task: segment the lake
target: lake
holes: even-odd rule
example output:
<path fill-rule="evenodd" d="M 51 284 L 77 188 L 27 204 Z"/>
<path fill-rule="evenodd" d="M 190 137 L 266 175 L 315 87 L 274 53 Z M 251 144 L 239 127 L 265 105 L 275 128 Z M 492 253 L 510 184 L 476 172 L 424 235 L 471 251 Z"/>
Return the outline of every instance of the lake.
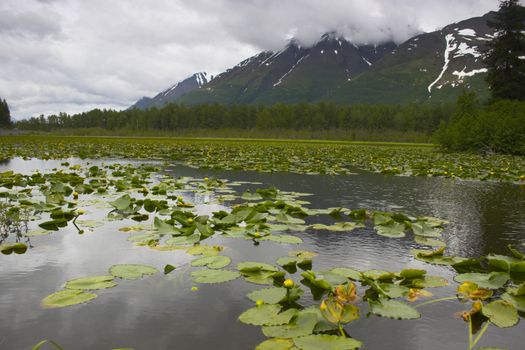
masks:
<path fill-rule="evenodd" d="M 94 202 L 85 217 L 104 224 L 79 235 L 74 227 L 69 226 L 49 235 L 30 237 L 31 247 L 25 255 L 0 255 L 0 349 L 16 350 L 29 349 L 42 339 L 53 339 L 66 349 L 112 349 L 116 348 L 155 349 L 252 349 L 266 338 L 260 328 L 238 322 L 239 315 L 254 304 L 245 294 L 262 287 L 240 279 L 220 284 L 195 284 L 189 273 L 196 269 L 187 265 L 194 258 L 183 251 L 160 251 L 141 246 L 135 246 L 126 239 L 133 234 L 119 231 L 124 222 L 104 220 L 110 210 Z M 415 216 L 432 216 L 450 221 L 442 234 L 447 247 L 447 254 L 465 257 L 477 257 L 491 253 L 506 254 L 508 243 L 524 251 L 525 237 L 525 187 L 508 183 L 470 181 L 442 178 L 392 176 L 352 169 L 355 175 L 305 175 L 301 174 L 206 170 L 171 164 L 163 172 L 173 177 L 214 178 L 248 182 L 234 188 L 239 192 L 274 186 L 282 191 L 303 192 L 313 195 L 300 198 L 312 203 L 304 206 L 311 208 L 340 207 L 399 212 Z M 412 257 L 409 250 L 419 247 L 410 236 L 392 239 L 375 234 L 373 228 L 368 225 L 348 233 L 310 230 L 290 233 L 304 240 L 300 245 L 279 244 L 267 240 L 255 246 L 251 240 L 227 238 L 215 235 L 205 243 L 225 246 L 223 253 L 232 259 L 232 265 L 247 260 L 273 264 L 290 250 L 299 249 L 319 253 L 314 260 L 314 270 L 342 266 L 359 270 L 378 269 L 397 271 L 407 268 L 426 269 L 429 274 L 443 276 L 451 282 L 447 287 L 429 289 L 438 297 L 455 294 L 458 283 L 453 281 L 454 271 L 451 267 L 427 264 Z M 401 321 L 366 315 L 344 327 L 348 334 L 364 343 L 362 349 L 437 349 L 464 349 L 468 347 L 468 325 L 453 314 L 468 307 L 455 299 L 421 307 L 422 319 Z M 60 289 L 66 281 L 79 277 L 105 274 L 110 266 L 123 263 L 146 264 L 161 269 L 167 264 L 177 266 L 176 270 L 167 275 L 157 274 L 137 281 L 119 280 L 118 287 L 97 291 L 98 297 L 91 302 L 58 309 L 45 309 L 40 306 L 42 298 Z M 478 345 L 522 350 L 525 339 L 525 324 L 521 322 L 510 329 L 490 326 Z M 0 172 L 9 170 L 28 174 L 37 169 L 44 173 L 60 166 L 63 161 L 25 160 L 15 158 L 0 165 Z M 213 195 L 187 192 L 183 197 L 195 205 L 198 214 L 209 214 L 221 210 L 229 211 L 229 204 L 213 202 Z M 81 159 L 67 159 L 70 164 L 86 164 Z M 116 160 L 91 161 L 95 164 L 111 164 Z M 126 225 L 137 224 L 125 218 Z"/>

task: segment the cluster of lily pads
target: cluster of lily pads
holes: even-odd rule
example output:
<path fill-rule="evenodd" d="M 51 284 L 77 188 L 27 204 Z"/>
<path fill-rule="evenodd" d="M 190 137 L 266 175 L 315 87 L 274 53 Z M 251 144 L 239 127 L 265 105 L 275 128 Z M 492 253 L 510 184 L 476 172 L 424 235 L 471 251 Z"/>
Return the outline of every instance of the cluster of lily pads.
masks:
<path fill-rule="evenodd" d="M 25 252 L 28 246 L 19 239 L 52 233 L 73 225 L 80 235 L 105 222 L 87 219 L 91 208 L 107 208 L 106 220 L 126 222 L 119 230 L 128 234 L 127 240 L 136 246 L 163 251 L 183 251 L 194 258 L 189 264 L 191 278 L 195 284 L 222 283 L 242 278 L 247 282 L 265 286 L 248 294 L 255 305 L 238 316 L 241 322 L 260 327 L 267 339 L 256 349 L 357 349 L 363 344 L 351 336 L 351 323 L 367 312 L 375 316 L 399 319 L 418 319 L 421 315 L 419 307 L 445 299 L 434 299 L 414 306 L 410 304 L 423 297 L 433 297 L 428 288 L 444 287 L 449 282 L 442 277 L 429 275 L 424 269 L 406 269 L 395 272 L 376 270 L 359 271 L 346 266 L 316 271 L 313 266 L 316 253 L 294 249 L 273 264 L 254 261 L 239 262 L 231 269 L 232 259 L 224 254 L 224 246 L 206 244 L 206 240 L 216 235 L 226 238 L 251 240 L 255 246 L 271 242 L 290 245 L 303 243 L 300 232 L 332 231 L 347 234 L 353 230 L 366 229 L 389 238 L 399 238 L 411 234 L 416 244 L 426 248 L 412 251 L 416 259 L 432 264 L 449 265 L 459 273 L 454 278 L 460 285 L 456 294 L 447 298 L 471 303 L 471 308 L 460 315 L 469 323 L 469 349 L 474 349 L 489 324 L 501 327 L 510 327 L 519 321 L 519 312 L 525 312 L 524 255 L 511 246 L 509 256 L 493 255 L 477 259 L 446 256 L 442 232 L 447 221 L 429 217 L 414 217 L 398 213 L 342 208 L 314 209 L 308 207 L 307 194 L 281 191 L 275 188 L 237 191 L 237 187 L 248 184 L 212 178 L 175 178 L 162 174 L 157 166 L 145 164 L 72 165 L 65 162 L 60 167 L 49 172 L 34 172 L 30 175 L 6 172 L 0 174 L 0 191 L 5 213 L 24 213 L 29 225 L 19 227 L 14 241 L 7 241 L 12 235 L 4 234 L 6 242 L 0 245 L 4 254 Z M 41 306 L 49 308 L 65 307 L 91 301 L 97 297 L 94 291 L 116 287 L 121 279 L 132 280 L 160 273 L 157 267 L 130 263 L 110 266 L 107 273 L 96 276 L 85 276 L 66 281 L 61 289 L 43 298 Z M 188 198 L 188 192 L 203 199 L 203 204 L 228 203 L 223 209 L 203 216 Z M 164 274 L 180 271 L 180 266 L 165 265 Z"/>
<path fill-rule="evenodd" d="M 425 176 L 514 182 L 525 183 L 525 161 L 523 157 L 497 155 L 483 155 L 460 153 L 443 153 L 432 147 L 361 145 L 339 143 L 277 142 L 212 140 L 151 138 L 56 137 L 36 136 L 15 136 L 0 138 L 0 158 L 8 159 L 14 157 L 50 159 L 60 159 L 69 157 L 96 158 L 155 159 L 180 162 L 186 165 L 209 169 L 246 170 L 268 172 L 283 171 L 310 174 L 351 174 L 352 167 L 387 174 L 414 176 Z"/>

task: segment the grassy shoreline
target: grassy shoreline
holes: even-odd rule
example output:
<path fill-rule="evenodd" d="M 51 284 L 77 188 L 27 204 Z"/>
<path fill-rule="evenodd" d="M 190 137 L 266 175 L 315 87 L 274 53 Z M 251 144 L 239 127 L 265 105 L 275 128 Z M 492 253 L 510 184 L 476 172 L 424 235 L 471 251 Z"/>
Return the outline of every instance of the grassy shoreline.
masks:
<path fill-rule="evenodd" d="M 234 139 L 278 139 L 301 140 L 320 140 L 358 142 L 394 142 L 417 143 L 431 143 L 433 140 L 432 136 L 424 133 L 412 131 L 381 130 L 353 129 L 304 130 L 286 129 L 270 129 L 266 130 L 258 129 L 225 128 L 211 129 L 185 129 L 168 131 L 166 130 L 144 130 L 140 131 L 125 129 L 119 129 L 111 130 L 100 128 L 77 128 L 75 129 L 52 129 L 48 131 L 18 131 L 24 133 L 40 135 L 50 134 L 64 136 L 89 136 L 142 137 L 199 138 Z"/>
<path fill-rule="evenodd" d="M 358 141 L 336 140 L 315 139 L 261 138 L 235 137 L 198 137 L 176 136 L 148 136 L 132 135 L 128 136 L 110 135 L 65 135 L 58 133 L 46 133 L 44 134 L 32 134 L 4 135 L 3 138 L 12 138 L 21 139 L 25 138 L 32 139 L 38 138 L 47 139 L 52 139 L 58 137 L 66 139 L 82 139 L 87 140 L 91 139 L 110 140 L 137 140 L 146 141 L 150 140 L 154 141 L 157 140 L 179 142 L 217 142 L 240 143 L 280 143 L 284 144 L 288 143 L 307 144 L 322 144 L 345 145 L 379 146 L 431 147 L 437 147 L 433 143 L 390 141 Z"/>

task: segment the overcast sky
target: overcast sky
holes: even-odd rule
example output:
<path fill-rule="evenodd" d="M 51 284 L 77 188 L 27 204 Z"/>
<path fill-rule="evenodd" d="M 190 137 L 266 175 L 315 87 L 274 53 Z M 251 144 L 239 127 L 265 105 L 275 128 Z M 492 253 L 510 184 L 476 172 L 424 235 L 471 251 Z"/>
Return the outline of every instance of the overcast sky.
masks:
<path fill-rule="evenodd" d="M 292 37 L 296 37 L 305 45 L 314 43 L 323 33 L 334 30 L 357 43 L 366 42 L 371 43 L 392 40 L 400 42 L 421 31 L 432 31 L 456 21 L 483 14 L 498 7 L 498 0 L 153 0 L 0 0 L 0 97 L 6 98 L 16 119 L 43 114 L 57 113 L 61 111 L 71 113 L 98 108 L 126 108 L 142 96 L 151 96 L 200 70 L 215 74 L 262 50 L 277 50 Z"/>

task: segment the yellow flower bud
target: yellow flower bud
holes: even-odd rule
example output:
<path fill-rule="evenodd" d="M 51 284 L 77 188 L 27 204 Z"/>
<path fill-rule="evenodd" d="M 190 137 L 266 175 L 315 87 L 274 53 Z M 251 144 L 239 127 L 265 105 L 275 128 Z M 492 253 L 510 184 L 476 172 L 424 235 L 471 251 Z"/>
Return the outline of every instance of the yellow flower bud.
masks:
<path fill-rule="evenodd" d="M 78 215 L 82 215 L 85 214 L 85 210 L 81 209 L 78 209 L 77 212 Z"/>
<path fill-rule="evenodd" d="M 265 303 L 261 300 L 257 300 L 256 302 L 256 306 L 260 306 L 264 304 Z"/>
<path fill-rule="evenodd" d="M 290 279 L 286 279 L 283 284 L 285 288 L 292 288 L 294 285 L 294 281 Z"/>
<path fill-rule="evenodd" d="M 198 287 L 194 286 L 190 288 L 192 289 L 190 290 L 194 291 L 198 291 L 200 289 Z"/>

